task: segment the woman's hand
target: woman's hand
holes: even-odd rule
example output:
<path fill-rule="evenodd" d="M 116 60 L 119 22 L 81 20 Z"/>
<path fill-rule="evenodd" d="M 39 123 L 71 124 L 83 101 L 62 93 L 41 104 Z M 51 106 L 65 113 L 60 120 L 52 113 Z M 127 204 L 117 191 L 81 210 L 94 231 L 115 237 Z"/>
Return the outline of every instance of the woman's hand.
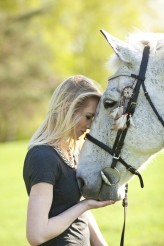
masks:
<path fill-rule="evenodd" d="M 112 200 L 103 201 L 99 201 L 90 199 L 86 199 L 82 201 L 82 202 L 86 203 L 87 209 L 87 210 L 91 209 L 104 207 L 110 205 L 114 204 L 116 202 Z"/>

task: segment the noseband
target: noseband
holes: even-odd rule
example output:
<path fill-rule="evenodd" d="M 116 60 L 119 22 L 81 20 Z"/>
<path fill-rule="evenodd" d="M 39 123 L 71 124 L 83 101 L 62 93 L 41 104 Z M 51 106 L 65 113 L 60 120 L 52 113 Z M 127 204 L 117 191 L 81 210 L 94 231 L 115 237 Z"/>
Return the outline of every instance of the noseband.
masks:
<path fill-rule="evenodd" d="M 143 53 L 142 60 L 140 66 L 139 75 L 132 74 L 128 75 L 129 74 L 123 74 L 111 77 L 109 81 L 118 77 L 122 76 L 126 76 L 134 78 L 137 80 L 136 84 L 133 91 L 133 95 L 129 100 L 126 110 L 125 114 L 127 114 L 126 127 L 125 129 L 118 130 L 115 141 L 113 147 L 114 148 L 111 148 L 102 142 L 98 140 L 89 134 L 86 134 L 86 138 L 90 141 L 104 150 L 109 153 L 113 157 L 112 161 L 111 168 L 116 168 L 116 165 L 118 161 L 125 166 L 127 170 L 131 172 L 133 175 L 137 175 L 140 181 L 140 185 L 143 189 L 144 185 L 143 180 L 141 174 L 132 166 L 126 163 L 120 156 L 121 152 L 128 129 L 130 125 L 130 117 L 134 114 L 136 107 L 138 97 L 141 85 L 143 89 L 145 96 L 157 117 L 163 126 L 164 126 L 164 122 L 162 118 L 159 114 L 151 100 L 151 99 L 147 91 L 144 83 L 145 79 L 145 75 L 149 58 L 150 47 L 149 46 L 145 46 Z"/>

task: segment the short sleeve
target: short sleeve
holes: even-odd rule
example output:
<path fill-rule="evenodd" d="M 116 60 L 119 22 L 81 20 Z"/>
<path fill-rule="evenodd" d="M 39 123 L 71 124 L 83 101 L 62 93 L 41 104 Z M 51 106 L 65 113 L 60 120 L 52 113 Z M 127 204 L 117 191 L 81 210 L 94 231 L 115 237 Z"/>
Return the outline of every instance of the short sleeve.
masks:
<path fill-rule="evenodd" d="M 55 185 L 56 182 L 59 177 L 60 173 L 60 169 L 59 160 L 57 155 L 53 148 L 49 146 L 36 146 L 28 152 L 25 160 L 24 171 L 24 176 L 30 180 L 31 186 L 37 183 L 44 182 L 51 183 L 49 184 Z"/>

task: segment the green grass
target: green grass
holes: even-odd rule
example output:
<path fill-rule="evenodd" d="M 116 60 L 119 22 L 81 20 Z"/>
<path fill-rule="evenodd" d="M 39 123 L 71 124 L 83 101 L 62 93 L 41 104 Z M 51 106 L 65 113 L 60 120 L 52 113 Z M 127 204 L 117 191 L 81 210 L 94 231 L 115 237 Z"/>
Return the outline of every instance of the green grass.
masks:
<path fill-rule="evenodd" d="M 164 246 L 164 196 L 163 198 L 164 190 L 163 180 L 164 166 L 164 153 L 162 153 L 155 158 L 143 173 L 143 177 L 145 185 L 145 189 L 141 189 L 137 177 L 129 184 L 129 201 L 125 239 L 125 246 Z M 14 143 L 0 144 L 0 163 L 1 167 L 0 182 L 1 193 L 0 210 L 0 246 L 27 246 L 25 235 L 26 211 L 28 198 L 26 192 L 22 176 L 23 163 L 27 147 L 25 142 L 16 142 Z M 120 201 L 114 205 L 96 210 L 92 210 L 96 218 L 100 228 L 103 234 L 110 246 L 118 246 L 119 244 L 123 220 L 123 209 Z"/>
<path fill-rule="evenodd" d="M 23 246 L 30 245 L 26 242 L 25 235 L 26 212 L 27 202 L 27 197 L 25 188 L 22 177 L 23 162 L 26 151 L 26 143 L 22 142 L 18 142 L 14 143 L 0 144 L 0 163 L 1 167 L 0 182 L 1 191 L 0 214 L 0 246 L 10 246 L 8 245 L 16 246 Z"/>

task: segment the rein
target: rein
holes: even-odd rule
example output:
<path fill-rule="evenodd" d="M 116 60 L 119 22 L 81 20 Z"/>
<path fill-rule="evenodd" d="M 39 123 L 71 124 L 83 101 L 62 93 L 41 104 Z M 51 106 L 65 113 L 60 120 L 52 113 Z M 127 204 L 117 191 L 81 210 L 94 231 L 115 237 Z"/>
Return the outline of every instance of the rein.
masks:
<path fill-rule="evenodd" d="M 132 173 L 133 175 L 137 175 L 140 181 L 140 185 L 142 189 L 144 186 L 143 180 L 141 174 L 132 166 L 128 164 L 120 157 L 122 148 L 123 148 L 124 142 L 128 129 L 130 125 L 130 117 L 134 114 L 140 89 L 141 85 L 144 91 L 145 96 L 157 117 L 163 126 L 164 126 L 164 121 L 160 115 L 159 114 L 151 100 L 144 83 L 145 79 L 145 75 L 149 58 L 150 48 L 149 46 L 145 46 L 143 52 L 142 58 L 140 66 L 139 75 L 132 74 L 128 75 L 120 75 L 112 76 L 109 80 L 109 81 L 116 78 L 120 76 L 127 76 L 135 78 L 137 81 L 133 91 L 133 95 L 129 100 L 126 110 L 125 114 L 127 114 L 126 127 L 125 129 L 118 130 L 115 141 L 113 147 L 114 148 L 111 148 L 102 142 L 95 138 L 89 134 L 86 134 L 86 139 L 87 139 L 107 152 L 113 157 L 111 167 L 112 169 L 116 169 L 117 162 L 119 162 L 126 167 L 126 169 Z M 120 242 L 120 246 L 124 246 L 124 238 L 126 222 L 126 213 L 128 202 L 127 203 L 128 184 L 126 184 L 125 187 L 125 196 L 123 200 L 124 214 L 124 221 L 121 238 Z"/>

